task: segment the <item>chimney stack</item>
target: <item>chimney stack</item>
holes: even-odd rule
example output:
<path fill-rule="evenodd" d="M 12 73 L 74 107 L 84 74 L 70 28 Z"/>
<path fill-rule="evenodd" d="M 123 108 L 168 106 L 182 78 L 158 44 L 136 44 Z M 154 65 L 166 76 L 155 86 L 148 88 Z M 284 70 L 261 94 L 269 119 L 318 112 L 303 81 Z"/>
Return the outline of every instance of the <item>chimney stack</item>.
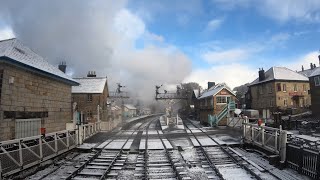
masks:
<path fill-rule="evenodd" d="M 96 77 L 96 72 L 94 71 L 89 71 L 87 75 L 87 77 Z"/>
<path fill-rule="evenodd" d="M 302 64 L 302 71 L 304 71 L 304 66 Z"/>
<path fill-rule="evenodd" d="M 64 73 L 66 73 L 66 66 L 67 66 L 65 61 L 61 61 L 59 65 L 58 64 L 58 69 Z"/>
<path fill-rule="evenodd" d="M 214 86 L 215 86 L 215 82 L 208 82 L 208 89 L 209 89 Z"/>
<path fill-rule="evenodd" d="M 313 65 L 314 64 L 310 63 L 310 69 L 313 69 Z"/>
<path fill-rule="evenodd" d="M 316 64 L 313 64 L 313 68 L 316 68 Z"/>
<path fill-rule="evenodd" d="M 319 67 L 320 65 L 320 55 L 318 56 L 319 62 Z"/>
<path fill-rule="evenodd" d="M 265 72 L 262 67 L 261 70 L 259 67 L 259 81 L 261 81 L 265 80 Z"/>

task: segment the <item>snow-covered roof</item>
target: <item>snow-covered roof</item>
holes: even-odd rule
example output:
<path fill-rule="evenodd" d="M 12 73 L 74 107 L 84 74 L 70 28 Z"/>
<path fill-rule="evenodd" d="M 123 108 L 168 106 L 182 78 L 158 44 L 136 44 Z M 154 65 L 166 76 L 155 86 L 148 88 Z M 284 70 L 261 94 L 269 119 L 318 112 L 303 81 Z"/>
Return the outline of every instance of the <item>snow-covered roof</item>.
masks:
<path fill-rule="evenodd" d="M 309 77 L 318 76 L 320 75 L 320 67 L 315 68 L 317 69 L 313 69 L 315 70 L 312 72 L 312 75 L 311 73 Z"/>
<path fill-rule="evenodd" d="M 21 43 L 18 39 L 12 38 L 14 39 L 9 39 L 0 41 L 0 61 L 6 62 L 12 64 L 34 71 L 43 75 L 45 75 L 72 85 L 78 85 L 78 83 L 70 77 L 61 71 L 56 67 L 48 63 L 44 58 L 37 54 L 29 48 Z"/>
<path fill-rule="evenodd" d="M 202 99 L 210 96 L 214 96 L 222 90 L 225 89 L 227 90 L 235 96 L 236 96 L 230 88 L 224 83 L 219 83 L 221 84 L 218 84 L 214 86 L 213 86 L 209 89 L 201 94 L 201 96 L 197 99 Z"/>
<path fill-rule="evenodd" d="M 72 93 L 84 93 L 99 94 L 103 93 L 107 79 L 106 77 L 84 77 L 82 78 L 74 78 L 76 81 L 80 83 L 80 84 L 81 85 L 72 87 Z"/>
<path fill-rule="evenodd" d="M 126 109 L 136 110 L 137 108 L 131 104 L 124 104 L 124 107 L 128 108 Z"/>
<path fill-rule="evenodd" d="M 255 79 L 251 84 L 250 82 L 250 86 L 266 82 L 274 80 L 278 80 L 293 81 L 309 81 L 307 77 L 304 75 L 298 73 L 285 67 L 272 67 L 267 71 L 265 73 L 265 79 L 261 81 L 259 81 L 259 78 Z"/>
<path fill-rule="evenodd" d="M 122 109 L 118 106 L 112 106 L 111 109 L 113 111 L 117 111 Z"/>
<path fill-rule="evenodd" d="M 313 73 L 314 72 L 318 70 L 320 70 L 320 67 L 317 67 L 313 69 L 307 69 L 303 71 L 301 71 L 297 72 L 307 77 L 311 77 L 311 76 Z"/>

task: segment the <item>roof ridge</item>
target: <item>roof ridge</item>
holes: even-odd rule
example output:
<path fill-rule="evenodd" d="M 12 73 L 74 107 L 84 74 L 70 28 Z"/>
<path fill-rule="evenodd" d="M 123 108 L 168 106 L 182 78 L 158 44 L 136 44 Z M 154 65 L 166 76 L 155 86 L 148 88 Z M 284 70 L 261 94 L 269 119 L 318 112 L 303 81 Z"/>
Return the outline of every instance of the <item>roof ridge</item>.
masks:
<path fill-rule="evenodd" d="M 18 38 L 8 38 L 10 39 L 6 39 L 0 40 L 0 42 L 2 42 L 12 40 L 16 40 Z"/>
<path fill-rule="evenodd" d="M 72 79 L 107 79 L 107 77 L 75 77 Z"/>

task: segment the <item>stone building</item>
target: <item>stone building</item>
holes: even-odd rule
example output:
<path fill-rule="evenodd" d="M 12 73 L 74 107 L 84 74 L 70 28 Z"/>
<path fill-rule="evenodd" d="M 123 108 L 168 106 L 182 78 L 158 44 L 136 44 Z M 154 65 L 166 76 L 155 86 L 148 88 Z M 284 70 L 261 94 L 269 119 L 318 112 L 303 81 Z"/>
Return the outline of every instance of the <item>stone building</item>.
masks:
<path fill-rule="evenodd" d="M 124 104 L 123 107 L 123 116 L 126 117 L 133 117 L 137 116 L 137 108 L 131 104 Z"/>
<path fill-rule="evenodd" d="M 100 116 L 99 116 L 102 121 L 107 121 L 108 119 L 107 114 L 108 116 L 107 109 L 107 99 L 109 94 L 107 81 L 107 77 L 96 77 L 95 71 L 88 71 L 87 77 L 79 78 L 73 78 L 81 84 L 78 86 L 72 87 L 72 101 L 77 103 L 77 108 L 78 112 L 82 112 L 83 116 L 83 123 L 92 123 L 97 121 L 98 115 L 98 104 L 100 108 Z"/>
<path fill-rule="evenodd" d="M 57 68 L 50 64 L 40 56 L 16 39 L 0 40 L 0 129 L 0 141 L 37 135 L 40 135 L 40 128 L 46 128 L 47 133 L 64 130 L 68 121 L 72 120 L 71 97 L 71 86 L 78 85 L 78 83 Z"/>
<path fill-rule="evenodd" d="M 208 89 L 201 94 L 198 98 L 199 103 L 200 115 L 200 122 L 203 124 L 208 124 L 208 121 L 209 115 L 214 116 L 212 115 L 217 115 L 227 106 L 230 101 L 237 102 L 237 100 L 236 96 L 230 88 L 224 83 L 219 84 L 215 85 L 215 83 L 208 83 Z M 227 116 L 223 116 L 225 117 L 220 121 L 219 122 L 218 126 L 223 126 L 227 125 Z M 230 113 L 229 115 L 231 116 L 234 114 Z"/>
<path fill-rule="evenodd" d="M 250 83 L 248 92 L 247 97 L 250 101 L 249 103 L 252 109 L 259 110 L 260 115 L 264 118 L 270 118 L 273 111 L 285 110 L 289 108 L 293 108 L 299 110 L 303 110 L 311 105 L 310 95 L 308 94 L 309 86 L 309 81 L 307 77 L 289 69 L 284 67 L 272 67 L 266 72 L 262 69 L 259 70 L 259 77 Z"/>
<path fill-rule="evenodd" d="M 311 106 L 312 113 L 318 116 L 320 116 L 320 68 L 317 69 L 317 70 L 312 73 L 309 77 L 310 86 L 311 102 L 312 105 Z M 320 60 L 320 55 L 319 58 Z"/>

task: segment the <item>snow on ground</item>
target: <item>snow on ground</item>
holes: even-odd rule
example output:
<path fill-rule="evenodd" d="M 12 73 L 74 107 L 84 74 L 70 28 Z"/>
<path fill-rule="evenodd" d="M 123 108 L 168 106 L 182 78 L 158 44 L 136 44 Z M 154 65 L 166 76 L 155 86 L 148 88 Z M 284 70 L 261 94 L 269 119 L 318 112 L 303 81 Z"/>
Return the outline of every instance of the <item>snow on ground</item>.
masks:
<path fill-rule="evenodd" d="M 205 180 L 209 179 L 207 175 L 206 174 L 204 169 L 200 167 L 190 167 L 192 168 L 188 168 L 189 173 L 188 174 L 191 179 L 198 179 Z"/>
<path fill-rule="evenodd" d="M 187 138 L 176 138 L 174 139 L 170 139 L 170 140 L 174 146 L 189 147 L 194 145 L 189 141 L 189 139 Z"/>
<path fill-rule="evenodd" d="M 127 140 L 121 139 L 117 140 L 115 140 L 108 144 L 105 148 L 106 149 L 121 149 L 121 148 L 124 144 L 126 141 Z"/>
<path fill-rule="evenodd" d="M 241 139 L 240 137 L 238 138 L 232 137 L 226 134 L 219 134 L 217 135 L 210 135 L 210 137 L 211 137 L 220 144 L 233 145 L 239 144 L 241 143 Z"/>
<path fill-rule="evenodd" d="M 152 150 L 155 149 L 164 149 L 163 145 L 160 139 L 148 139 L 148 149 Z"/>
<path fill-rule="evenodd" d="M 129 139 L 127 143 L 125 144 L 124 149 L 127 150 L 125 149 L 130 149 L 131 146 L 134 139 Z"/>
<path fill-rule="evenodd" d="M 97 143 L 84 143 L 76 148 L 79 148 L 77 149 L 89 150 L 95 147 L 96 145 L 97 147 Z"/>
<path fill-rule="evenodd" d="M 202 146 L 212 146 L 217 145 L 212 139 L 206 136 L 201 136 L 199 137 L 200 136 L 197 137 L 199 141 Z"/>
<path fill-rule="evenodd" d="M 192 148 L 194 147 L 190 147 L 188 148 L 183 148 L 185 149 L 181 152 L 181 156 L 182 155 L 184 160 L 188 162 L 190 161 L 194 161 L 198 160 L 197 155 L 196 149 Z"/>
<path fill-rule="evenodd" d="M 146 139 L 142 138 L 139 145 L 139 150 L 144 150 L 145 148 L 145 143 Z"/>
<path fill-rule="evenodd" d="M 167 139 L 163 139 L 163 141 L 167 149 L 173 149 L 172 145 L 170 143 Z"/>
<path fill-rule="evenodd" d="M 222 175 L 225 180 L 241 180 L 256 179 L 245 170 L 239 167 L 238 165 L 233 164 L 231 165 L 218 165 L 217 168 L 218 170 Z"/>
<path fill-rule="evenodd" d="M 194 138 L 196 137 L 190 136 L 190 140 L 192 141 L 193 146 L 197 147 L 201 146 L 200 145 L 196 139 Z"/>
<path fill-rule="evenodd" d="M 110 141 L 111 141 L 113 140 L 109 139 L 99 145 L 97 148 L 100 149 L 104 148 Z"/>

